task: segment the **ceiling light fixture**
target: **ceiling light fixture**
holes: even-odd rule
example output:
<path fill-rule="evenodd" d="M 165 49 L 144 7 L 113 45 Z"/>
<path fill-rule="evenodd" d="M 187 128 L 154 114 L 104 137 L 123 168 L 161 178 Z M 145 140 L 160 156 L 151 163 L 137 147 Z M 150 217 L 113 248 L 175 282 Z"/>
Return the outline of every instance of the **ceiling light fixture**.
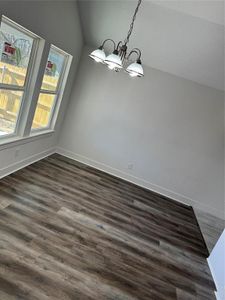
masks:
<path fill-rule="evenodd" d="M 104 40 L 101 46 L 97 49 L 92 52 L 89 56 L 97 62 L 100 62 L 108 66 L 108 68 L 117 72 L 126 67 L 125 71 L 132 77 L 140 77 L 144 76 L 143 68 L 141 62 L 141 51 L 137 48 L 133 48 L 127 56 L 127 45 L 129 41 L 133 28 L 137 13 L 141 4 L 142 0 L 138 0 L 138 3 L 133 16 L 127 36 L 123 43 L 121 40 L 117 45 L 112 39 L 108 39 Z M 108 42 L 113 42 L 113 52 L 107 56 L 106 55 L 104 49 L 104 45 Z M 129 65 L 129 59 L 132 53 L 137 55 L 137 60 Z"/>

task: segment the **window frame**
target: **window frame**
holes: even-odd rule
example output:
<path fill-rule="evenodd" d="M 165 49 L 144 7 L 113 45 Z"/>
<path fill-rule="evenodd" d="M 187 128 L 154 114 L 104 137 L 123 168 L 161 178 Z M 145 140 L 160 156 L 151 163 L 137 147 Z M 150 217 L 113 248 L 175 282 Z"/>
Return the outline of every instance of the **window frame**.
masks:
<path fill-rule="evenodd" d="M 23 92 L 21 99 L 19 110 L 16 118 L 14 132 L 7 134 L 1 135 L 0 138 L 0 143 L 4 140 L 11 139 L 19 136 L 21 121 L 23 109 L 25 105 L 26 99 L 27 101 L 27 96 L 29 89 L 30 83 L 32 79 L 33 75 L 33 71 L 37 54 L 39 43 L 41 39 L 40 37 L 7 17 L 3 15 L 2 15 L 1 19 L 1 23 L 3 22 L 9 26 L 23 33 L 29 37 L 33 39 L 33 41 L 29 59 L 25 78 L 24 85 L 22 86 L 11 85 L 11 84 L 0 83 L 0 90 L 4 90 L 15 91 Z"/>
<path fill-rule="evenodd" d="M 50 54 L 51 49 L 55 50 L 54 51 L 59 53 L 64 56 L 64 59 L 61 71 L 58 80 L 56 88 L 54 91 L 43 89 L 40 87 L 39 96 L 42 94 L 53 95 L 55 96 L 53 101 L 54 101 L 53 105 L 52 105 L 49 117 L 48 125 L 44 127 L 36 128 L 32 128 L 32 125 L 31 128 L 31 134 L 35 134 L 41 132 L 52 130 L 54 130 L 55 125 L 55 121 L 58 115 L 57 106 L 59 107 L 61 103 L 62 98 L 65 88 L 67 81 L 69 71 L 71 66 L 72 60 L 73 57 L 70 54 L 59 48 L 53 44 L 51 44 L 49 49 L 49 53 L 48 54 Z M 43 82 L 45 73 L 44 72 L 42 79 L 42 81 L 41 86 Z M 49 55 L 48 56 L 46 62 L 46 66 L 47 66 Z M 38 104 L 38 100 L 36 106 L 37 109 Z M 33 120 L 34 122 L 35 112 L 34 114 Z"/>
<path fill-rule="evenodd" d="M 32 48 L 30 54 L 25 81 L 23 86 L 6 84 L 0 84 L 0 89 L 7 90 L 19 91 L 23 92 L 20 102 L 20 106 L 17 114 L 14 132 L 5 134 L 0 136 L 0 151 L 11 145 L 23 143 L 23 141 L 33 140 L 45 135 L 52 135 L 57 121 L 67 82 L 70 70 L 72 64 L 73 56 L 65 51 L 50 43 L 38 35 L 4 15 L 0 15 L 0 22 L 4 22 L 27 35 L 33 39 Z M 65 56 L 64 62 L 57 86 L 57 95 L 55 91 L 47 91 L 41 88 L 45 72 L 46 65 L 51 47 L 52 47 Z M 43 91 L 44 92 L 55 94 L 54 104 L 51 110 L 50 120 L 47 127 L 32 129 L 32 125 L 38 101 L 39 94 Z"/>

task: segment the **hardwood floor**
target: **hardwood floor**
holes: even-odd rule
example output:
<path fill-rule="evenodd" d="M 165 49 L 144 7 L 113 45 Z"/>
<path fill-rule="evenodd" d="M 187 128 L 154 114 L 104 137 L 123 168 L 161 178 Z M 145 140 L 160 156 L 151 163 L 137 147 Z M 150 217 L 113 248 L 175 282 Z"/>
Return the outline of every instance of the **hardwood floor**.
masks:
<path fill-rule="evenodd" d="M 188 300 L 192 299 L 207 300 L 215 299 L 213 291 L 215 287 L 206 260 L 207 252 L 192 209 L 154 193 L 58 155 L 53 155 L 0 180 L 0 300 L 70 300 L 138 300 Z"/>

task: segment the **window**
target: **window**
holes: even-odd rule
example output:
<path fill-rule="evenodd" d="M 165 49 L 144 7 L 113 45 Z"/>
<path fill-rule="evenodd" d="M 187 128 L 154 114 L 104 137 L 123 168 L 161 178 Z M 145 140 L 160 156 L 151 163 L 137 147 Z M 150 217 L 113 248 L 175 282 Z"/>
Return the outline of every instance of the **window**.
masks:
<path fill-rule="evenodd" d="M 20 112 L 24 98 L 30 73 L 30 67 L 32 63 L 32 57 L 34 49 L 34 44 L 36 36 L 32 34 L 28 31 L 3 16 L 0 29 L 0 137 L 16 134 L 19 120 Z"/>
<path fill-rule="evenodd" d="M 45 45 L 45 40 L 26 29 L 4 16 L 3 15 L 0 27 L 0 144 L 9 138 L 12 143 L 15 137 L 21 139 L 31 135 L 36 135 L 36 130 L 41 132 L 37 134 L 43 134 L 53 129 L 56 121 L 69 71 L 72 60 L 72 56 L 52 45 L 49 51 L 49 44 Z M 41 87 L 38 83 L 43 75 Z"/>
<path fill-rule="evenodd" d="M 34 117 L 32 126 L 32 130 L 36 130 L 45 129 L 51 127 L 52 118 L 54 114 L 55 108 L 59 98 L 59 96 L 62 91 L 62 85 L 63 75 L 68 61 L 69 55 L 52 45 L 50 50 L 41 88 Z"/>

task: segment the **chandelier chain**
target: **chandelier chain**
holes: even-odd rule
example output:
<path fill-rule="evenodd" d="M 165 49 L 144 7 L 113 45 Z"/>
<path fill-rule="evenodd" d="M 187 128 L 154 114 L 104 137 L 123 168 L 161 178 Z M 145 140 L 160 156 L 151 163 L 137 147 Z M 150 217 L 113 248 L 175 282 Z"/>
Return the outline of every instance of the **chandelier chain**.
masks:
<path fill-rule="evenodd" d="M 138 0 L 138 3 L 133 16 L 132 21 L 130 25 L 129 31 L 128 31 L 126 39 L 124 40 L 125 46 L 129 41 L 129 39 L 133 30 L 134 24 L 136 17 L 138 11 L 141 4 L 142 0 Z"/>

